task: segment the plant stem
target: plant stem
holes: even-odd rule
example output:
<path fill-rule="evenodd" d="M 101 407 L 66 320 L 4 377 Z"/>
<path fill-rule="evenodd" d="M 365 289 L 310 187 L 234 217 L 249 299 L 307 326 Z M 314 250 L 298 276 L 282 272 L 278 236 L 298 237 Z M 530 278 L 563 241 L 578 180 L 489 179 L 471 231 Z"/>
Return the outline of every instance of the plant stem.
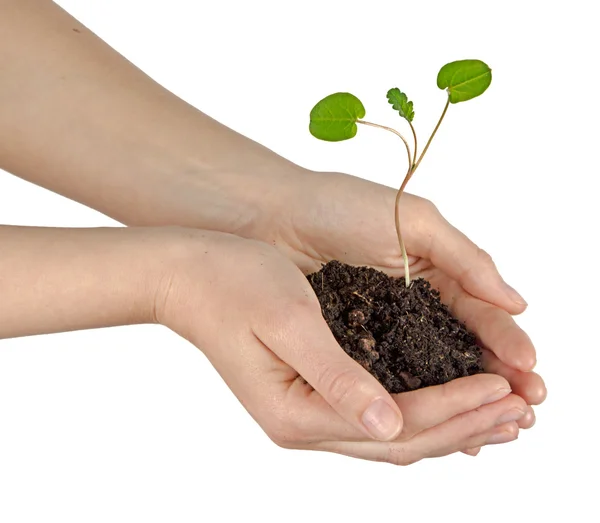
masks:
<path fill-rule="evenodd" d="M 411 152 L 407 141 L 402 134 L 401 134 L 396 130 L 392 128 L 370 122 L 362 120 L 357 120 L 357 123 L 382 129 L 389 131 L 401 138 L 406 148 L 407 153 L 408 157 L 409 169 L 412 165 Z"/>
<path fill-rule="evenodd" d="M 405 281 L 407 288 L 410 284 L 409 264 L 408 257 L 402 237 L 399 216 L 399 201 L 404 189 L 414 170 L 414 163 L 408 143 L 404 137 L 399 132 L 392 128 L 357 119 L 357 122 L 365 125 L 380 128 L 391 132 L 401 138 L 406 148 L 408 159 L 408 169 L 406 175 L 399 191 L 397 192 L 395 202 L 395 226 L 398 240 L 404 263 Z M 415 140 L 415 159 L 416 157 L 416 135 L 413 128 L 413 132 Z"/>
<path fill-rule="evenodd" d="M 430 137 L 425 147 L 414 166 L 411 172 L 413 172 L 417 169 L 429 147 L 432 141 L 432 140 L 440 126 L 449 106 L 450 102 L 449 96 L 441 116 Z"/>
<path fill-rule="evenodd" d="M 403 190 L 411 176 L 413 169 L 410 165 L 400 190 L 397 191 L 395 202 L 395 223 L 398 240 L 404 263 L 405 281 L 406 287 L 409 287 L 410 283 L 409 262 L 408 257 L 401 233 L 399 214 L 399 203 Z"/>
<path fill-rule="evenodd" d="M 414 128 L 412 124 L 412 122 L 408 121 L 409 124 L 413 135 L 414 141 L 414 146 L 412 166 L 416 165 L 417 155 L 417 136 Z"/>

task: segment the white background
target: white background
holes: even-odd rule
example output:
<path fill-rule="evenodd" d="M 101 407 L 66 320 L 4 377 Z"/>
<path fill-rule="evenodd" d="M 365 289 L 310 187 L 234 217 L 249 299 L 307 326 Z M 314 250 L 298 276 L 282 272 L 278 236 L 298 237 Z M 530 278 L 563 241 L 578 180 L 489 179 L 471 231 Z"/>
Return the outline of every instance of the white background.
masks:
<path fill-rule="evenodd" d="M 333 145 L 315 141 L 307 131 L 307 113 L 322 96 L 341 90 L 356 93 L 367 106 L 367 119 L 385 124 L 402 126 L 384 99 L 388 88 L 399 85 L 415 102 L 417 132 L 424 138 L 434 124 L 444 104 L 444 94 L 434 86 L 438 67 L 453 59 L 482 58 L 494 68 L 492 87 L 479 99 L 452 107 L 410 190 L 433 200 L 450 220 L 492 254 L 507 280 L 524 295 L 531 307 L 518 319 L 538 348 L 538 369 L 550 388 L 547 403 L 537 409 L 538 424 L 512 444 L 485 448 L 477 459 L 459 455 L 400 468 L 326 454 L 288 451 L 275 447 L 241 407 L 200 352 L 165 329 L 150 325 L 0 341 L 0 522 L 130 522 L 255 521 L 268 522 L 461 521 L 466 522 L 597 521 L 598 435 L 599 296 L 597 242 L 600 217 L 595 189 L 598 185 L 598 36 L 592 1 L 427 2 L 423 1 L 203 1 L 65 0 L 58 2 L 119 51 L 170 90 L 217 119 L 303 165 L 320 170 L 346 171 L 396 187 L 404 168 L 404 153 L 396 137 L 364 127 L 354 141 Z M 0 172 L 0 223 L 79 227 L 118 225 L 100 214 Z"/>

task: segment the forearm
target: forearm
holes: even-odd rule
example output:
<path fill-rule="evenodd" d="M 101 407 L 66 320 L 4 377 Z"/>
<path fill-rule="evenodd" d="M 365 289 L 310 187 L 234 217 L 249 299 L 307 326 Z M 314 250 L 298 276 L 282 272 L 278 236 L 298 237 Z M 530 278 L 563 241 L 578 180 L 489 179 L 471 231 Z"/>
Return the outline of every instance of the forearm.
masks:
<path fill-rule="evenodd" d="M 252 220 L 253 198 L 266 202 L 269 197 L 267 184 L 256 192 L 257 176 L 290 164 L 267 149 L 218 123 L 161 87 L 52 2 L 48 0 L 0 0 L 0 154 L 0 167 L 23 178 L 92 207 L 126 224 L 181 224 L 181 216 L 195 216 L 194 226 L 233 232 Z"/>
<path fill-rule="evenodd" d="M 0 339 L 11 337 L 131 324 L 152 322 L 154 302 L 161 276 L 160 264 L 155 261 L 160 248 L 155 229 L 117 228 L 95 229 L 59 229 L 0 226 Z"/>

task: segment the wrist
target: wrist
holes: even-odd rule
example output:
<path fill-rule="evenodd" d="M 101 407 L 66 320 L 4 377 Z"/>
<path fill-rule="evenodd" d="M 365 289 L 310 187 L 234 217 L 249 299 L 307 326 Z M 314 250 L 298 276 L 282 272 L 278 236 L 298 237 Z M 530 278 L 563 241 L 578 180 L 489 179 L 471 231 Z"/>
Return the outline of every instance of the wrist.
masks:
<path fill-rule="evenodd" d="M 151 299 L 151 315 L 154 322 L 166 326 L 180 335 L 198 345 L 191 334 L 195 326 L 213 312 L 216 305 L 214 299 L 215 287 L 223 284 L 222 278 L 231 278 L 238 263 L 243 263 L 242 257 L 243 251 L 239 246 L 247 241 L 231 234 L 192 228 L 175 227 L 157 229 L 162 236 L 155 244 L 151 256 L 152 260 L 147 275 Z"/>
<path fill-rule="evenodd" d="M 262 146 L 215 122 L 213 127 L 205 122 L 197 128 L 197 138 L 185 141 L 169 139 L 168 143 L 163 143 L 158 154 L 154 145 L 148 147 L 148 156 L 154 148 L 154 158 L 141 179 L 131 181 L 123 196 L 126 200 L 129 194 L 135 194 L 135 203 L 112 201 L 109 215 L 128 225 L 189 227 L 235 234 L 246 237 L 266 240 L 268 230 L 292 198 L 296 181 L 302 177 L 303 169 Z M 199 112 L 200 121 L 208 117 Z"/>

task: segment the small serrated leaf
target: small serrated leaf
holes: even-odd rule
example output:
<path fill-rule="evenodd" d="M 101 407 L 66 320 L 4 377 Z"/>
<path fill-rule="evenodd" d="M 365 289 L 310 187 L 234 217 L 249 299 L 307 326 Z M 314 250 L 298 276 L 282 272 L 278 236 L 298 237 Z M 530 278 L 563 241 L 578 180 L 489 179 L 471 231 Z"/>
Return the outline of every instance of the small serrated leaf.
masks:
<path fill-rule="evenodd" d="M 315 137 L 321 140 L 334 142 L 346 140 L 354 137 L 357 132 L 357 120 L 363 118 L 366 113 L 365 109 L 361 101 L 355 96 L 349 93 L 335 93 L 324 98 L 315 105 L 310 114 L 310 120 L 309 131 Z"/>
<path fill-rule="evenodd" d="M 438 73 L 437 84 L 440 89 L 446 89 L 449 95 L 450 103 L 457 103 L 469 100 L 481 95 L 491 85 L 492 75 L 491 70 L 488 65 L 480 60 L 461 60 L 445 64 Z"/>
<path fill-rule="evenodd" d="M 401 92 L 399 88 L 393 88 L 388 91 L 387 95 L 388 101 L 393 107 L 393 109 L 399 112 L 400 116 L 411 122 L 414 117 L 413 102 L 408 100 L 406 93 Z"/>

